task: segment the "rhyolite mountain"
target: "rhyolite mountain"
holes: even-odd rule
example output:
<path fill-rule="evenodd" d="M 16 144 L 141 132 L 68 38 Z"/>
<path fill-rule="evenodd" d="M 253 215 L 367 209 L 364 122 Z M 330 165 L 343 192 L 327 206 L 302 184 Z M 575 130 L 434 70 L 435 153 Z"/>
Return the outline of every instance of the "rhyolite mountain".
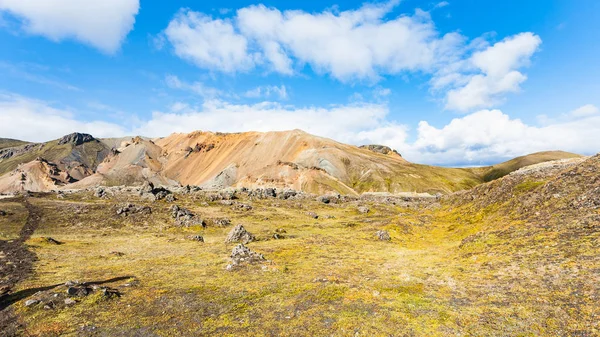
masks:
<path fill-rule="evenodd" d="M 449 168 L 409 163 L 394 149 L 379 145 L 352 146 L 309 134 L 300 130 L 293 131 L 226 133 L 197 131 L 187 134 L 176 133 L 164 138 L 151 139 L 140 137 L 97 139 L 88 134 L 74 133 L 46 143 L 31 143 L 8 139 L 0 139 L 0 193 L 86 188 L 95 186 L 138 185 L 146 181 L 161 185 L 196 185 L 208 189 L 221 189 L 229 187 L 256 187 L 265 186 L 294 189 L 318 194 L 332 192 L 355 195 L 366 192 L 406 192 L 447 193 L 471 188 L 479 184 L 505 175 L 524 166 L 552 160 L 579 157 L 578 155 L 559 151 L 533 154 L 490 167 L 476 168 Z"/>

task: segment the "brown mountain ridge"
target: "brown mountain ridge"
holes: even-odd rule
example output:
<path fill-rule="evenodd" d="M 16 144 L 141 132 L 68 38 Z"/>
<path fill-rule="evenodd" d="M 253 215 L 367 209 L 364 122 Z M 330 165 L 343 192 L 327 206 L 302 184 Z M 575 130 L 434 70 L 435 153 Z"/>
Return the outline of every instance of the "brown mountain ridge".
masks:
<path fill-rule="evenodd" d="M 90 135 L 74 133 L 53 141 L 39 144 L 0 139 L 0 144 L 7 144 L 0 151 L 0 193 L 9 193 L 27 190 L 34 191 L 46 191 L 60 189 L 77 189 L 97 186 L 138 185 L 146 181 L 161 185 L 195 185 L 208 189 L 221 189 L 229 187 L 269 187 L 288 188 L 318 194 L 333 192 L 354 195 L 369 192 L 399 193 L 404 192 L 431 193 L 448 193 L 471 188 L 486 181 L 493 180 L 525 166 L 547 161 L 580 157 L 579 155 L 557 151 L 532 154 L 490 167 L 470 168 L 448 168 L 410 163 L 393 149 L 379 145 L 352 146 L 309 134 L 300 130 L 291 131 L 227 133 L 197 131 L 187 134 L 176 133 L 167 137 L 150 140 L 142 137 L 131 137 L 115 139 L 97 139 Z"/>

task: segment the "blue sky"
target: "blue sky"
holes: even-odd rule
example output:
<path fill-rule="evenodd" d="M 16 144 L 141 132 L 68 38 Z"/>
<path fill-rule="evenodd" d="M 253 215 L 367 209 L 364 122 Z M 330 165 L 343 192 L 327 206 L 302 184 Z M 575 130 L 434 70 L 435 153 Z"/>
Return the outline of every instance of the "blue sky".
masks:
<path fill-rule="evenodd" d="M 388 1 L 382 2 L 262 1 L 179 2 L 124 0 L 90 1 L 70 0 L 0 0 L 0 136 L 43 142 L 73 131 L 88 132 L 100 137 L 140 134 L 155 137 L 198 129 L 224 132 L 298 129 L 352 144 L 379 143 L 394 147 L 411 161 L 444 165 L 484 165 L 531 152 L 556 149 L 592 154 L 600 150 L 593 140 L 600 130 L 600 43 L 599 2 L 590 0 L 570 1 Z"/>

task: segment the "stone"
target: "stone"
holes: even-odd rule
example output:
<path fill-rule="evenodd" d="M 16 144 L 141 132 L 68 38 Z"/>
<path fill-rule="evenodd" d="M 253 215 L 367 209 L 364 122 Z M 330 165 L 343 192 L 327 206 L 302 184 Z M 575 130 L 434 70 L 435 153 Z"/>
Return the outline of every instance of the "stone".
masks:
<path fill-rule="evenodd" d="M 106 191 L 104 187 L 98 187 L 93 195 L 98 198 L 103 198 L 107 197 L 107 195 Z"/>
<path fill-rule="evenodd" d="M 32 306 L 36 304 L 40 303 L 40 301 L 36 299 L 30 299 L 25 302 L 25 306 L 27 307 Z"/>
<path fill-rule="evenodd" d="M 76 304 L 76 301 L 74 299 L 70 298 L 67 298 L 64 300 L 64 304 L 69 306 L 72 305 Z"/>
<path fill-rule="evenodd" d="M 317 197 L 317 201 L 320 202 L 324 203 L 325 204 L 329 204 L 331 201 L 331 199 L 327 196 L 324 195 L 322 196 Z"/>
<path fill-rule="evenodd" d="M 101 289 L 100 287 L 100 292 L 102 296 L 102 297 L 110 299 L 111 298 L 120 297 L 121 295 L 121 294 L 118 290 L 106 287 L 102 287 Z"/>
<path fill-rule="evenodd" d="M 318 219 L 318 215 L 316 213 L 312 212 L 306 212 L 308 213 L 304 213 L 308 216 L 315 219 Z"/>
<path fill-rule="evenodd" d="M 131 204 L 126 204 L 116 210 L 117 215 L 128 216 L 132 214 L 139 214 L 148 215 L 152 214 L 152 210 L 151 207 L 147 206 L 142 206 Z"/>
<path fill-rule="evenodd" d="M 232 270 L 237 267 L 243 264 L 251 264 L 259 262 L 263 262 L 266 261 L 265 257 L 261 254 L 255 252 L 251 250 L 243 244 L 239 244 L 233 248 L 231 255 L 231 263 L 225 268 L 228 270 Z"/>
<path fill-rule="evenodd" d="M 391 239 L 389 232 L 384 230 L 380 230 L 376 232 L 376 234 L 377 238 L 382 241 L 390 241 Z"/>
<path fill-rule="evenodd" d="M 249 232 L 241 225 L 236 225 L 230 232 L 227 237 L 225 241 L 226 243 L 241 242 L 245 244 L 255 240 L 255 237 Z"/>
<path fill-rule="evenodd" d="M 359 212 L 365 214 L 370 212 L 370 209 L 368 207 L 364 206 L 359 206 L 357 209 Z"/>
<path fill-rule="evenodd" d="M 2 210 L 0 210 L 0 216 L 7 216 L 8 215 L 6 211 Z"/>
<path fill-rule="evenodd" d="M 51 237 L 45 237 L 43 238 L 46 243 L 57 245 L 61 245 L 63 243 L 56 240 Z"/>
<path fill-rule="evenodd" d="M 284 189 L 283 191 L 279 192 L 277 192 L 277 198 L 285 200 L 293 198 L 299 195 L 299 194 L 297 191 L 289 189 Z"/>
<path fill-rule="evenodd" d="M 140 194 L 147 193 L 152 193 L 152 192 L 154 189 L 154 185 L 149 181 L 144 181 L 144 182 L 140 189 Z"/>
<path fill-rule="evenodd" d="M 171 203 L 176 201 L 177 200 L 173 194 L 170 194 L 165 197 L 165 201 Z"/>
<path fill-rule="evenodd" d="M 231 220 L 227 218 L 221 218 L 213 220 L 214 225 L 220 227 L 226 227 L 230 225 L 231 225 Z"/>
<path fill-rule="evenodd" d="M 189 239 L 193 241 L 204 242 L 204 240 L 202 236 L 200 235 L 192 235 L 188 237 Z"/>
<path fill-rule="evenodd" d="M 240 203 L 235 203 L 237 204 L 232 205 L 232 209 L 237 210 L 245 211 L 249 211 L 252 210 L 253 207 L 249 205 Z"/>
<path fill-rule="evenodd" d="M 206 227 L 206 222 L 201 218 L 195 215 L 190 211 L 177 205 L 172 205 L 169 209 L 171 212 L 173 218 L 175 219 L 176 225 L 181 226 L 190 227 L 188 226 L 201 225 L 202 227 Z"/>
<path fill-rule="evenodd" d="M 67 294 L 70 296 L 76 296 L 83 297 L 87 296 L 90 292 L 90 289 L 84 286 L 72 286 L 67 288 Z"/>

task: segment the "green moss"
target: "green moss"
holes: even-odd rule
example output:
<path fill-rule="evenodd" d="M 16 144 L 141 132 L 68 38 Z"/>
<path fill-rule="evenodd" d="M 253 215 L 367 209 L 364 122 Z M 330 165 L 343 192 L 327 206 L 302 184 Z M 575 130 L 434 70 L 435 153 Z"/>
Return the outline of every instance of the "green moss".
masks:
<path fill-rule="evenodd" d="M 514 191 L 518 193 L 523 193 L 528 192 L 540 186 L 545 184 L 545 182 L 541 181 L 532 181 L 528 180 L 523 182 L 519 184 L 514 187 Z"/>

